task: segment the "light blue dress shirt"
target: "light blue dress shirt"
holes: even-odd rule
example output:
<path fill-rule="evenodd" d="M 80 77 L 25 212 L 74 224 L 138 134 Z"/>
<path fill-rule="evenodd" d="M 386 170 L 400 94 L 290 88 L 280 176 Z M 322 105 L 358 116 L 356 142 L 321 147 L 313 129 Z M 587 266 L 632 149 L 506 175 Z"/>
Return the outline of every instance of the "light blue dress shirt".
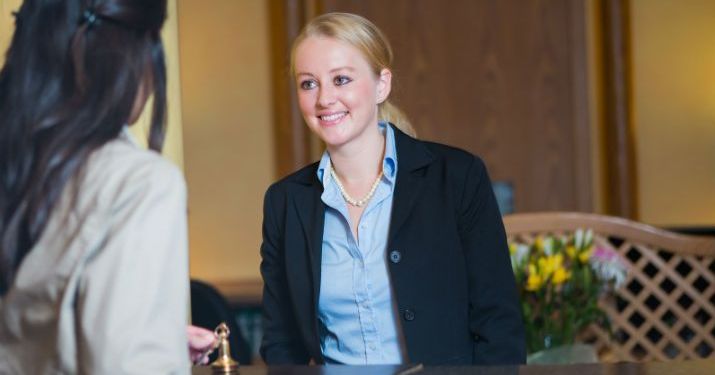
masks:
<path fill-rule="evenodd" d="M 365 208 L 360 221 L 357 240 L 353 236 L 346 202 L 333 178 L 328 173 L 331 162 L 327 151 L 323 154 L 318 169 L 318 177 L 325 188 L 321 198 L 326 205 L 325 220 L 322 247 L 321 278 L 319 301 L 319 329 L 322 353 L 327 363 L 356 364 L 399 364 L 403 362 L 404 352 L 394 298 L 389 276 L 386 253 L 387 240 L 390 221 L 397 168 L 397 158 L 393 128 L 382 122 L 377 125 L 386 138 L 383 165 L 383 176 L 374 195 Z"/>

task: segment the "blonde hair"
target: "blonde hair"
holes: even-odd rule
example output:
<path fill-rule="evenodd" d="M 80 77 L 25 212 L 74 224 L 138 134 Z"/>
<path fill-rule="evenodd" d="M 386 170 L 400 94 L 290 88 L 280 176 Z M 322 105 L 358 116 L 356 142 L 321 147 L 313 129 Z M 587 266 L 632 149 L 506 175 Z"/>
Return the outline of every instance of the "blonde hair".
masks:
<path fill-rule="evenodd" d="M 346 43 L 358 49 L 366 59 L 375 74 L 379 76 L 383 69 L 392 70 L 393 54 L 390 44 L 384 35 L 372 22 L 356 14 L 334 12 L 321 15 L 311 20 L 302 30 L 293 43 L 290 58 L 290 65 L 291 75 L 295 77 L 295 53 L 299 44 L 309 37 L 329 37 Z M 406 116 L 399 108 L 387 99 L 378 105 L 378 119 L 390 122 L 408 135 L 415 137 L 416 133 Z"/>

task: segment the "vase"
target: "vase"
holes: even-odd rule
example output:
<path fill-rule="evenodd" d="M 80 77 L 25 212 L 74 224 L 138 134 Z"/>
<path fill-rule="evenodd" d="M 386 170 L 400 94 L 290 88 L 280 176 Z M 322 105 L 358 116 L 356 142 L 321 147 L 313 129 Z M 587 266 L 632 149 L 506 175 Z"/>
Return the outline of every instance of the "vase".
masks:
<path fill-rule="evenodd" d="M 580 344 L 570 344 L 557 346 L 546 349 L 530 354 L 527 358 L 527 364 L 565 364 L 588 363 L 598 363 L 598 358 L 595 348 L 591 345 L 578 343 Z"/>
<path fill-rule="evenodd" d="M 527 331 L 528 353 L 534 353 L 566 345 L 569 345 L 574 343 L 573 335 L 569 333 L 565 333 L 560 330 L 555 330 L 545 329 L 542 327 L 537 328 L 532 326 L 527 326 Z"/>

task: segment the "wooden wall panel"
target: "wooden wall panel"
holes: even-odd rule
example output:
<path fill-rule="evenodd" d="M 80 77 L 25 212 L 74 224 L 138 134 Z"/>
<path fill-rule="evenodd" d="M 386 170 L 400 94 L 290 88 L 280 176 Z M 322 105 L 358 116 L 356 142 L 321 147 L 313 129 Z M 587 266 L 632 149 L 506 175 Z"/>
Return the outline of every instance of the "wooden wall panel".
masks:
<path fill-rule="evenodd" d="M 392 43 L 395 55 L 393 100 L 410 116 L 420 137 L 464 148 L 484 158 L 494 180 L 511 182 L 514 187 L 514 202 L 516 211 L 567 210 L 592 211 L 589 125 L 587 108 L 583 0 L 556 0 L 534 1 L 510 0 L 393 0 L 321 0 L 319 12 L 343 11 L 361 14 L 376 23 L 386 34 Z"/>
<path fill-rule="evenodd" d="M 604 42 L 604 114 L 606 118 L 604 129 L 605 137 L 605 148 L 608 168 L 606 174 L 609 183 L 607 187 L 607 212 L 612 215 L 638 220 L 637 177 L 635 154 L 635 134 L 632 110 L 632 100 L 630 28 L 630 0 L 602 0 L 601 5 Z"/>
<path fill-rule="evenodd" d="M 312 162 L 311 147 L 311 135 L 304 123 L 298 106 L 296 92 L 289 73 L 290 56 L 291 44 L 309 18 L 313 17 L 315 12 L 310 10 L 315 6 L 311 0 L 273 0 L 268 2 L 268 9 L 271 22 L 270 34 L 271 42 L 272 96 L 274 112 L 274 140 L 276 152 L 275 164 L 277 177 L 282 177 Z"/>

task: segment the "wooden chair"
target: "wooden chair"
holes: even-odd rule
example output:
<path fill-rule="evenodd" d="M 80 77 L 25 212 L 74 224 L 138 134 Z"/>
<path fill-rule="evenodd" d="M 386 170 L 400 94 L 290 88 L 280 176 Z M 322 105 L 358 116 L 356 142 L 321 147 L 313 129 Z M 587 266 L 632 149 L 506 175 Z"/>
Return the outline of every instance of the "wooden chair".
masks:
<path fill-rule="evenodd" d="M 593 230 L 595 245 L 617 250 L 631 267 L 626 282 L 616 292 L 615 298 L 599 301 L 610 320 L 612 334 L 603 328 L 593 325 L 580 334 L 579 341 L 594 344 L 602 361 L 642 361 L 704 358 L 712 356 L 715 349 L 715 237 L 682 235 L 625 219 L 594 214 L 554 212 L 550 213 L 529 213 L 505 215 L 504 221 L 509 240 L 529 244 L 540 234 L 564 235 L 580 228 Z"/>
<path fill-rule="evenodd" d="M 226 323 L 230 331 L 229 341 L 232 357 L 237 360 L 243 365 L 251 364 L 252 358 L 252 354 L 251 349 L 246 340 L 236 319 L 236 315 L 222 294 L 211 284 L 195 279 L 190 279 L 191 306 L 192 324 L 212 331 L 222 322 Z M 215 351 L 209 358 L 212 363 L 216 358 L 219 352 Z"/>

